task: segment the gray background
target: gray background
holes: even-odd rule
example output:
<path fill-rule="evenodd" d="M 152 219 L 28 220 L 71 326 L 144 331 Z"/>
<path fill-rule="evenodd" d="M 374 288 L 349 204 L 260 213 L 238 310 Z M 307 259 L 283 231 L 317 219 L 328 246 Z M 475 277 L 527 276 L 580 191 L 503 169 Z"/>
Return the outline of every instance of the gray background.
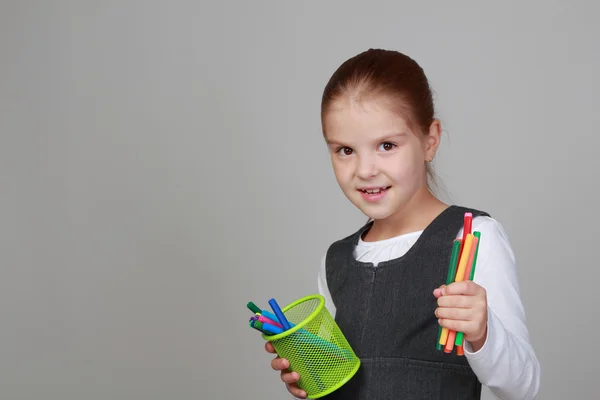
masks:
<path fill-rule="evenodd" d="M 248 1 L 229 2 L 157 1 L 1 1 L 0 18 L 0 395 L 2 399 L 78 400 L 288 398 L 257 333 L 247 328 L 249 299 L 263 305 L 273 296 L 283 304 L 316 291 L 316 273 L 327 246 L 366 220 L 343 196 L 335 182 L 319 126 L 319 96 L 330 75 L 343 60 L 372 46 L 403 50 L 422 64 L 432 83 L 445 135 L 435 166 L 446 187 L 445 200 L 487 210 L 503 224 L 514 247 L 531 337 L 543 370 L 540 399 L 598 399 L 596 333 L 599 328 L 595 289 L 600 279 L 597 250 L 598 147 L 600 60 L 597 1 L 489 2 L 393 2 L 383 3 Z"/>

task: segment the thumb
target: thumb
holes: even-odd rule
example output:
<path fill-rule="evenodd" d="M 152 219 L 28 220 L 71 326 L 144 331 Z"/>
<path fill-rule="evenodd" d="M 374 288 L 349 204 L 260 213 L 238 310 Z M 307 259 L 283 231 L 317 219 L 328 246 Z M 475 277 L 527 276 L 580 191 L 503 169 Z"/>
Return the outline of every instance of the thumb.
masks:
<path fill-rule="evenodd" d="M 447 286 L 445 285 L 441 285 L 440 287 L 436 288 L 433 292 L 434 296 L 437 298 L 441 297 L 442 295 L 442 289 L 443 289 Z"/>

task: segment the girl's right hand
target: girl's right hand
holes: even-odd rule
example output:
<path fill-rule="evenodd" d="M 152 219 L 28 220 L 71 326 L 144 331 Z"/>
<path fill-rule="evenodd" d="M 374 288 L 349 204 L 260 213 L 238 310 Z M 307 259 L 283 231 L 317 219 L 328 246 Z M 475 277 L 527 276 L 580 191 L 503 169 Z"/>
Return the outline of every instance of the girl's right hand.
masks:
<path fill-rule="evenodd" d="M 289 367 L 289 361 L 286 359 L 277 357 L 272 360 L 271 365 L 273 369 L 277 371 L 281 371 L 281 380 L 285 383 L 288 390 L 294 397 L 302 399 L 306 398 L 306 392 L 298 387 L 297 382 L 300 378 L 298 373 L 294 372 L 290 372 L 286 369 Z M 265 347 L 266 351 L 273 354 L 277 354 L 274 348 L 270 342 L 266 342 Z"/>

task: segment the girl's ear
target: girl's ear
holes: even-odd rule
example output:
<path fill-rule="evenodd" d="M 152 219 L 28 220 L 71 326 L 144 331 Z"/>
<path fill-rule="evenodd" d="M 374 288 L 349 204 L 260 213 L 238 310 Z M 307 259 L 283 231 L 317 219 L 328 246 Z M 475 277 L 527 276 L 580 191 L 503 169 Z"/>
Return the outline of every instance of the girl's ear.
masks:
<path fill-rule="evenodd" d="M 425 139 L 425 155 L 426 159 L 425 161 L 429 162 L 433 161 L 440 143 L 442 130 L 440 121 L 435 118 L 430 126 L 428 134 Z"/>

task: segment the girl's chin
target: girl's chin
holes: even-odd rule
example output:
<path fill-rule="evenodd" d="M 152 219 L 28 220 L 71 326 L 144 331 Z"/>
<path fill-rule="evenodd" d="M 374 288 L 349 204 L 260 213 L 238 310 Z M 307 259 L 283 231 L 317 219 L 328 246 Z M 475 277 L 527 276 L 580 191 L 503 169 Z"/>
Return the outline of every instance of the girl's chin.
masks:
<path fill-rule="evenodd" d="M 388 206 L 367 204 L 363 203 L 359 204 L 354 204 L 369 218 L 375 220 L 382 220 L 387 218 L 393 215 L 396 210 L 392 209 Z"/>

